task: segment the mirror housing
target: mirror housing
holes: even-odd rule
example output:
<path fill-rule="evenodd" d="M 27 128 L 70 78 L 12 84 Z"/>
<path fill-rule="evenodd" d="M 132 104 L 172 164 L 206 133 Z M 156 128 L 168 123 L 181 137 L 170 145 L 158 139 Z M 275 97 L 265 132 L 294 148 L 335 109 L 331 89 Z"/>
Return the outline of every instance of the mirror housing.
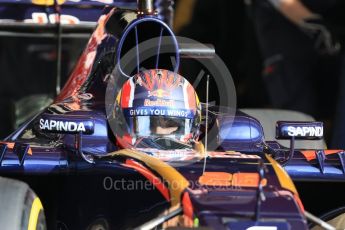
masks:
<path fill-rule="evenodd" d="M 323 138 L 323 122 L 303 121 L 277 121 L 276 126 L 276 139 L 290 139 L 290 150 L 288 155 L 284 162 L 280 162 L 282 166 L 286 166 L 289 162 L 294 156 L 295 144 L 295 140 L 319 140 Z"/>
<path fill-rule="evenodd" d="M 278 121 L 276 124 L 276 138 L 279 139 L 291 139 L 293 138 L 297 140 L 319 140 L 323 138 L 323 123 L 321 122 L 309 121 Z"/>
<path fill-rule="evenodd" d="M 323 123 L 321 122 L 309 121 L 278 121 L 276 124 L 276 138 L 279 139 L 291 139 L 293 138 L 297 140 L 319 140 L 323 138 Z"/>
<path fill-rule="evenodd" d="M 296 121 L 278 121 L 276 124 L 276 139 L 284 139 L 315 140 L 319 140 L 323 138 L 323 123 L 321 122 L 312 122 L 304 121 L 306 122 Z"/>

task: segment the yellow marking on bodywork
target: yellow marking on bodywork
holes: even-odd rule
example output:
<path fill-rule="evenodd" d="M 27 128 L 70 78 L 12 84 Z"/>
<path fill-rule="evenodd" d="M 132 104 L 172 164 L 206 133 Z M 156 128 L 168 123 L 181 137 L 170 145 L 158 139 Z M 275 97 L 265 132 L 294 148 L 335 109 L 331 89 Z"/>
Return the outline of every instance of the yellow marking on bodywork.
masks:
<path fill-rule="evenodd" d="M 273 158 L 266 154 L 266 157 L 271 164 L 273 168 L 276 173 L 281 186 L 284 188 L 289 190 L 295 194 L 299 195 L 298 194 L 297 190 L 293 182 L 287 173 L 278 162 L 276 162 Z"/>
<path fill-rule="evenodd" d="M 179 204 L 181 197 L 182 192 L 189 186 L 189 182 L 175 169 L 171 166 L 157 158 L 148 155 L 142 152 L 129 149 L 124 149 L 108 154 L 111 156 L 123 156 L 132 158 L 145 163 L 148 167 L 152 169 L 162 176 L 163 178 L 168 184 L 169 189 L 171 197 L 171 202 L 172 206 Z"/>
<path fill-rule="evenodd" d="M 196 142 L 194 145 L 194 150 L 201 154 L 203 158 L 205 155 L 205 148 L 202 142 L 200 141 L 201 142 Z"/>
<path fill-rule="evenodd" d="M 117 95 L 116 100 L 116 101 L 119 105 L 120 103 L 120 102 L 122 90 L 121 89 Z"/>
<path fill-rule="evenodd" d="M 55 0 L 32 0 L 32 3 L 36 5 L 39 5 L 50 6 L 54 5 Z M 65 3 L 66 0 L 57 0 L 58 4 L 60 5 L 64 3 Z"/>
<path fill-rule="evenodd" d="M 37 228 L 37 224 L 39 216 L 40 211 L 43 210 L 43 207 L 41 202 L 39 198 L 37 197 L 36 197 L 33 202 L 32 205 L 29 218 L 28 226 L 28 230 L 36 230 Z"/>

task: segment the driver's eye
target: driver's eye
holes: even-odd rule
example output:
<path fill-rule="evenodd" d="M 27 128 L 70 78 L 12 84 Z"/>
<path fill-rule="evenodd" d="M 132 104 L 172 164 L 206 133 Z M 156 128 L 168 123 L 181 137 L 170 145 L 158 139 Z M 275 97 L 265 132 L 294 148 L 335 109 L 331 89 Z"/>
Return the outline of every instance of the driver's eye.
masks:
<path fill-rule="evenodd" d="M 174 127 L 178 126 L 178 124 L 176 123 L 177 122 L 171 119 L 165 119 L 159 118 L 159 120 L 158 125 L 163 128 Z"/>

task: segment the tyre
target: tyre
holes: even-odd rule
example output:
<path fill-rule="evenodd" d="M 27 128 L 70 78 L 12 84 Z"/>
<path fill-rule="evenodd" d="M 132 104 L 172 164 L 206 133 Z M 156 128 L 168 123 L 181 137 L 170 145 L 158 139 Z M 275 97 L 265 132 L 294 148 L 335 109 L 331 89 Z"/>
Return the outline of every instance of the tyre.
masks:
<path fill-rule="evenodd" d="M 46 230 L 46 225 L 45 218 L 42 205 L 40 199 L 36 195 L 29 187 L 26 183 L 19 181 L 11 179 L 0 177 L 0 217 L 1 229 L 22 230 L 26 229 L 29 230 Z"/>

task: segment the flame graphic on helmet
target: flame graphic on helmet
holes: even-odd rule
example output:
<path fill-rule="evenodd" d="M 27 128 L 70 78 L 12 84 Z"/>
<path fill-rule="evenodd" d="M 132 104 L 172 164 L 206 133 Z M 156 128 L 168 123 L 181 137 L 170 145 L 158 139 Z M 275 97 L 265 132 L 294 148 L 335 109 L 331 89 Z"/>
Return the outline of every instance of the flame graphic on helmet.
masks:
<path fill-rule="evenodd" d="M 153 96 L 162 97 L 166 95 L 169 96 L 168 91 L 183 85 L 184 81 L 184 79 L 178 74 L 171 72 L 166 71 L 164 75 L 161 69 L 156 71 L 152 70 L 154 71 L 148 71 L 140 73 L 142 74 L 137 75 L 135 80 L 137 84 L 145 88 L 150 92 L 149 96 Z"/>

